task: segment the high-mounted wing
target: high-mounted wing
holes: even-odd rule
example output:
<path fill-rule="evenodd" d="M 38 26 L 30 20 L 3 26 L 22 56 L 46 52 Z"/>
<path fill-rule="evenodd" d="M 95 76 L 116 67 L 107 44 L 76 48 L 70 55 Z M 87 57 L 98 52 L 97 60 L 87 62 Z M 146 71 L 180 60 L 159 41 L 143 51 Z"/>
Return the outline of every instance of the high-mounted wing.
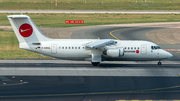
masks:
<path fill-rule="evenodd" d="M 114 43 L 116 41 L 109 39 L 105 39 L 103 40 L 99 40 L 89 44 L 86 46 L 84 47 L 89 48 L 95 48 L 103 46 Z"/>

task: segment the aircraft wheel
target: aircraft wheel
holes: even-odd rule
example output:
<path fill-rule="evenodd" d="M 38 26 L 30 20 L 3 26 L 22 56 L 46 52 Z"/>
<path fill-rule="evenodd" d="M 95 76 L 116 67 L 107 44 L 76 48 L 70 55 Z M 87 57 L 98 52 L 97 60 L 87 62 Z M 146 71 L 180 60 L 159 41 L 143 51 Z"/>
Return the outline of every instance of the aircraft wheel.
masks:
<path fill-rule="evenodd" d="M 97 66 L 100 62 L 91 62 L 93 66 Z"/>
<path fill-rule="evenodd" d="M 158 65 L 161 66 L 163 64 L 160 62 L 158 62 Z"/>

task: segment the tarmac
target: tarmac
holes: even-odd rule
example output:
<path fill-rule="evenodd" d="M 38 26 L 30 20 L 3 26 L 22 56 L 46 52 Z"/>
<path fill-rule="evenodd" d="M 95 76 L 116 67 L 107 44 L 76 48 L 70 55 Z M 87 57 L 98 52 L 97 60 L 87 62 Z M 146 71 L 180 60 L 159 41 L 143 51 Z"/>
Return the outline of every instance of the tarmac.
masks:
<path fill-rule="evenodd" d="M 143 62 L 128 62 L 124 61 L 116 62 L 103 62 L 98 66 L 94 67 L 90 62 L 78 61 L 72 61 L 66 60 L 68 61 L 62 60 L 64 61 L 58 60 L 5 60 L 1 60 L 0 63 L 0 74 L 4 76 L 140 76 L 159 77 L 157 76 L 164 77 L 168 77 L 166 76 L 173 77 L 179 77 L 180 75 L 180 71 L 179 67 L 180 65 L 179 61 L 163 61 L 163 65 L 158 67 L 157 62 L 149 62 L 151 61 Z"/>

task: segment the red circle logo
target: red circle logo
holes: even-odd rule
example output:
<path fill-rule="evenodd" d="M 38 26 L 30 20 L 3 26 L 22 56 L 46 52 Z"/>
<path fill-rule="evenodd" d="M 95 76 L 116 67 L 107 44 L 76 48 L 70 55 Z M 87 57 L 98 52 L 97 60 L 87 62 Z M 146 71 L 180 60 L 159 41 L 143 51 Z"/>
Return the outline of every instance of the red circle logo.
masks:
<path fill-rule="evenodd" d="M 33 31 L 33 29 L 31 25 L 26 23 L 24 24 L 22 24 L 19 29 L 19 34 L 20 32 L 21 36 L 26 37 L 28 37 L 32 35 Z"/>
<path fill-rule="evenodd" d="M 139 50 L 136 50 L 137 55 L 139 52 Z"/>

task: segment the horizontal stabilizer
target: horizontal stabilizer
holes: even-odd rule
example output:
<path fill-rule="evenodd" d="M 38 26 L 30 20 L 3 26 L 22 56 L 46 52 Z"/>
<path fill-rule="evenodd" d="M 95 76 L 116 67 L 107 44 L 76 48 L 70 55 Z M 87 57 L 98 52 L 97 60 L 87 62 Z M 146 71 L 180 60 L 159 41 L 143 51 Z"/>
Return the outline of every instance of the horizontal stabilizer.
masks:
<path fill-rule="evenodd" d="M 29 16 L 23 15 L 9 15 L 6 17 L 10 18 L 17 19 L 29 18 Z"/>

